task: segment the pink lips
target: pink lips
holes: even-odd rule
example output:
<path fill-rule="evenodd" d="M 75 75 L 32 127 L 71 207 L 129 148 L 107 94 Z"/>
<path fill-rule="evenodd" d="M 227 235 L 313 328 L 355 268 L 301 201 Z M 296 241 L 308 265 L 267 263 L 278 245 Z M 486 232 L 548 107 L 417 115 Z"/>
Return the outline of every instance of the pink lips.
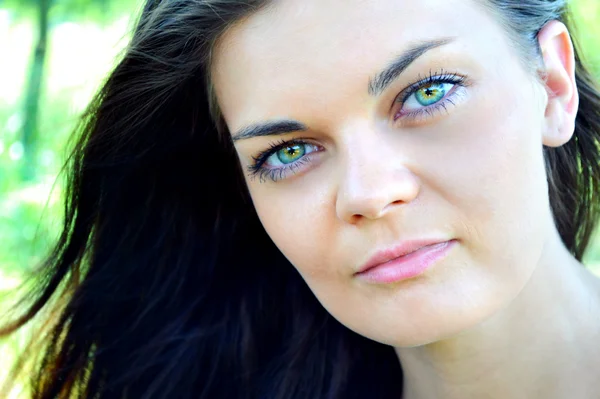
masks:
<path fill-rule="evenodd" d="M 370 282 L 377 283 L 388 284 L 415 277 L 421 274 L 436 262 L 444 257 L 451 249 L 456 244 L 456 240 L 443 241 L 421 240 L 415 241 L 406 241 L 393 248 L 376 253 L 355 275 Z"/>

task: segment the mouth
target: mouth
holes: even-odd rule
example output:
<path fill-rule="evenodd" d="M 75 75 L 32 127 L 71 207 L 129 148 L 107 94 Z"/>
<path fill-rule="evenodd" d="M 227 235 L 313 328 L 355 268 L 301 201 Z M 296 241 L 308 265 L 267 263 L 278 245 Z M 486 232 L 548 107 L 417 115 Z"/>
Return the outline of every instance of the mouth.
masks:
<path fill-rule="evenodd" d="M 406 241 L 397 246 L 390 249 L 377 252 L 354 276 L 371 283 L 385 284 L 389 284 L 416 277 L 420 275 L 447 255 L 450 251 L 458 243 L 455 239 L 446 241 L 433 240 Z"/>

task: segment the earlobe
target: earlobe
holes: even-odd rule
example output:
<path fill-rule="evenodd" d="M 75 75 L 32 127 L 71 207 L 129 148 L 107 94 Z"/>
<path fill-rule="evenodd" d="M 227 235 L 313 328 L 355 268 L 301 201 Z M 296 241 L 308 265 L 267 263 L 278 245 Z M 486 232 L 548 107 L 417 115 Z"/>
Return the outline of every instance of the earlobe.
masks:
<path fill-rule="evenodd" d="M 543 144 L 552 147 L 558 147 L 569 141 L 574 133 L 576 116 L 579 103 L 579 97 L 575 77 L 576 66 L 573 45 L 568 30 L 564 24 L 558 21 L 550 21 L 540 31 L 538 35 L 538 41 L 542 52 L 544 64 L 543 78 L 548 96 L 548 101 L 545 112 L 545 126 L 543 134 Z"/>

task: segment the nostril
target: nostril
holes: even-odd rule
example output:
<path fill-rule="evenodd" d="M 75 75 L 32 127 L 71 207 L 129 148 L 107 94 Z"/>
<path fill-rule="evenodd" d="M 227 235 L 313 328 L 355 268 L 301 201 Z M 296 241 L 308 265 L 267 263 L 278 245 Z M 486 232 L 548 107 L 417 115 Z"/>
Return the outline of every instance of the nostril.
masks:
<path fill-rule="evenodd" d="M 355 214 L 351 216 L 349 222 L 351 224 L 355 224 L 359 222 L 363 217 L 363 216 L 359 214 Z"/>

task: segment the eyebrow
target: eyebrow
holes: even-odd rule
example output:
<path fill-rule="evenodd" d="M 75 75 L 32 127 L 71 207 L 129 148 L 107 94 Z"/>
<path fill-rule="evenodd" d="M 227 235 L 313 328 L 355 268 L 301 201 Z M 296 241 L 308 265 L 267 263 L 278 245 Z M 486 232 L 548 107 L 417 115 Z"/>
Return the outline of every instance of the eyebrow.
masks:
<path fill-rule="evenodd" d="M 450 43 L 454 39 L 448 38 L 442 38 L 418 43 L 412 46 L 397 57 L 373 78 L 369 80 L 368 87 L 368 93 L 372 96 L 378 96 L 399 76 L 416 60 L 430 50 Z M 233 142 L 250 138 L 285 134 L 308 130 L 307 126 L 295 120 L 278 120 L 252 124 L 242 128 L 232 136 Z"/>
<path fill-rule="evenodd" d="M 454 40 L 451 38 L 444 38 L 440 39 L 422 42 L 409 48 L 392 61 L 386 68 L 377 74 L 374 78 L 369 81 L 368 91 L 371 96 L 378 96 L 400 75 L 416 60 L 430 50 L 448 44 Z"/>
<path fill-rule="evenodd" d="M 274 135 L 278 135 L 300 131 L 304 131 L 308 128 L 303 124 L 297 121 L 291 120 L 280 120 L 278 121 L 272 121 L 259 123 L 250 125 L 239 130 L 232 138 L 234 142 L 240 140 L 257 137 Z"/>

